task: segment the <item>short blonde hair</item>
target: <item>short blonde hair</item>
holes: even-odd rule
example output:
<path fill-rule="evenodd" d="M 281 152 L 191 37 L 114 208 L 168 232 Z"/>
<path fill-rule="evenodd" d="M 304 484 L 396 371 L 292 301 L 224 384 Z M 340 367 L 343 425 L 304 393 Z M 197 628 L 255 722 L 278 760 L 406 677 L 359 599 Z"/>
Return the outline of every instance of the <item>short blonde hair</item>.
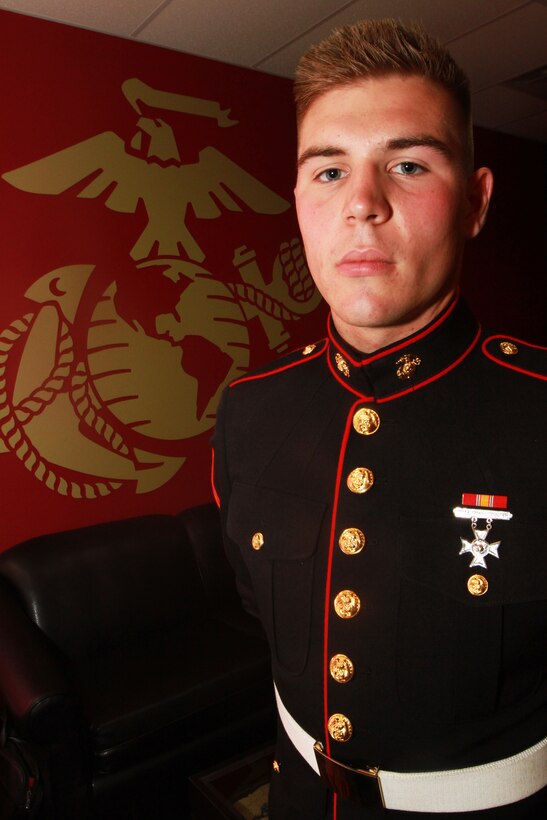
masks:
<path fill-rule="evenodd" d="M 419 76 L 441 85 L 456 102 L 461 113 L 466 135 L 464 150 L 468 163 L 472 164 L 473 147 L 469 80 L 466 75 L 439 41 L 425 32 L 421 26 L 415 24 L 403 25 L 400 21 L 390 18 L 376 20 L 363 20 L 334 30 L 328 38 L 310 48 L 301 59 L 295 72 L 294 93 L 298 126 L 313 102 L 319 97 L 336 87 L 347 85 L 366 79 L 383 77 L 394 74 Z"/>

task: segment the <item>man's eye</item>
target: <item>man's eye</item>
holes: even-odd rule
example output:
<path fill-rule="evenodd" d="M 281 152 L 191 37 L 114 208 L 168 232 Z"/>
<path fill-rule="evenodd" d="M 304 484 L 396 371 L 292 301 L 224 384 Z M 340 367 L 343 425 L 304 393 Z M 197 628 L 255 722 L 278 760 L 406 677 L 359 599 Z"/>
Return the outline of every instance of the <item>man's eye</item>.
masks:
<path fill-rule="evenodd" d="M 395 166 L 393 170 L 398 173 L 402 175 L 416 175 L 424 173 L 425 169 L 420 165 L 414 162 L 410 161 L 404 161 L 399 163 Z"/>
<path fill-rule="evenodd" d="M 343 173 L 341 169 L 335 168 L 329 168 L 322 172 L 318 175 L 318 179 L 323 182 L 327 182 L 336 181 L 343 177 Z"/>

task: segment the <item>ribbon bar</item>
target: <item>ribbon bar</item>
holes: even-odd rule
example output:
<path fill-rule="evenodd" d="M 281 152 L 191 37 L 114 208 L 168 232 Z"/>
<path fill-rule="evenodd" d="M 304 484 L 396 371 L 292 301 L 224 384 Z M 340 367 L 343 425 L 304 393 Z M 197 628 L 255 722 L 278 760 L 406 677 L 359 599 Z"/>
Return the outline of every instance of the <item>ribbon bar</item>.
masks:
<path fill-rule="evenodd" d="M 507 509 L 508 496 L 499 495 L 476 494 L 472 493 L 463 493 L 461 502 L 463 506 L 469 506 L 493 509 Z"/>

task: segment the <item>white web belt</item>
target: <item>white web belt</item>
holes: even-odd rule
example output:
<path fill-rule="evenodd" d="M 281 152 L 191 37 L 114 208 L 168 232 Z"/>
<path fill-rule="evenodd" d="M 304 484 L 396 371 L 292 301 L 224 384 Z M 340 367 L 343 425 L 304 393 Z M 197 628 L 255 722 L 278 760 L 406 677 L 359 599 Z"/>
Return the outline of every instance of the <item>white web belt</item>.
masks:
<path fill-rule="evenodd" d="M 486 764 L 459 769 L 428 772 L 406 773 L 378 770 L 377 774 L 384 807 L 392 810 L 439 813 L 471 812 L 501 806 L 522 800 L 538 791 L 547 784 L 547 737 L 535 745 L 513 756 Z M 314 749 L 315 739 L 303 729 L 286 709 L 274 684 L 279 715 L 284 728 L 295 747 L 314 771 L 319 775 L 319 769 Z"/>

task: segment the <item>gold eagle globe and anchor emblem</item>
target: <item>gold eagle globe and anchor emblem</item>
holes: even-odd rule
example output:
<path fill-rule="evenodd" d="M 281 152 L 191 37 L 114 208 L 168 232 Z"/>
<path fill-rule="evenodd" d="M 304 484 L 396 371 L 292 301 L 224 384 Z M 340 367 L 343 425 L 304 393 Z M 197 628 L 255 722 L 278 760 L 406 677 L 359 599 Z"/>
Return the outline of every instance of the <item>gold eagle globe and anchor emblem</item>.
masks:
<path fill-rule="evenodd" d="M 56 493 L 72 498 L 91 499 L 105 496 L 131 481 L 137 493 L 148 493 L 164 485 L 185 464 L 185 443 L 213 428 L 218 399 L 225 385 L 248 370 L 250 363 L 249 321 L 259 319 L 271 349 L 281 353 L 290 339 L 286 324 L 314 311 L 320 303 L 299 239 L 282 240 L 265 276 L 252 246 L 233 248 L 231 278 L 221 279 L 205 267 L 206 254 L 186 224 L 190 207 L 196 219 L 218 219 L 227 211 L 249 210 L 273 216 L 287 211 L 289 203 L 214 147 L 203 147 L 195 164 L 181 161 L 175 131 L 165 120 L 143 115 L 153 108 L 215 119 L 221 129 L 237 124 L 218 103 L 152 88 L 136 78 L 124 82 L 122 92 L 137 114 L 136 131 L 127 142 L 113 132 L 104 132 L 2 175 L 5 182 L 31 194 L 57 196 L 68 192 L 84 199 L 100 198 L 109 210 L 131 215 L 144 205 L 147 222 L 129 253 L 129 275 L 124 278 L 115 272 L 99 294 L 94 286 L 97 265 L 76 262 L 50 271 L 37 278 L 24 294 L 32 308 L 0 331 L 0 450 L 14 454 L 35 477 Z M 131 288 L 139 280 L 155 298 L 136 316 Z"/>

